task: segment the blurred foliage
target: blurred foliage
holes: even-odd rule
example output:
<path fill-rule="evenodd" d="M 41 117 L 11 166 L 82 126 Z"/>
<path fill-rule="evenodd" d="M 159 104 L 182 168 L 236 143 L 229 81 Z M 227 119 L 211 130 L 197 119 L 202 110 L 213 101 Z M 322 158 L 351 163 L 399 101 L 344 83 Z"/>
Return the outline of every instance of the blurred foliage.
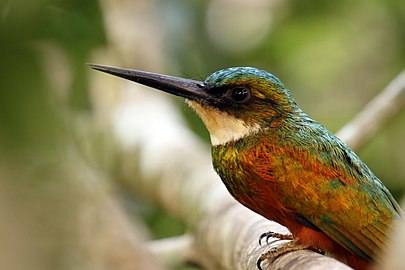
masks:
<path fill-rule="evenodd" d="M 0 269 L 66 269 L 70 267 L 74 270 L 79 256 L 74 248 L 78 238 L 77 217 L 81 197 L 78 184 L 92 178 L 82 172 L 69 158 L 71 126 L 65 121 L 65 113 L 68 109 L 85 108 L 89 109 L 87 95 L 86 59 L 95 46 L 99 46 L 105 43 L 101 14 L 97 1 L 75 1 L 43 0 L 33 1 L 11 0 L 0 0 L 0 71 L 1 75 L 0 122 L 0 234 L 2 238 L 0 246 Z"/>
<path fill-rule="evenodd" d="M 232 66 L 255 66 L 274 73 L 291 89 L 299 105 L 309 114 L 334 132 L 353 116 L 395 76 L 405 65 L 405 6 L 402 0 L 319 1 L 311 0 L 290 1 L 182 0 L 156 0 L 156 6 L 160 14 L 160 24 L 165 34 L 166 66 L 167 73 L 198 79 L 204 78 L 213 71 Z M 70 143 L 70 125 L 65 120 L 65 113 L 88 114 L 92 109 L 88 94 L 87 61 L 94 50 L 107 44 L 99 3 L 95 0 L 0 0 L 1 97 L 0 102 L 0 158 L 3 164 L 0 168 L 0 190 L 22 193 L 14 197 L 16 201 L 27 199 L 43 200 L 40 206 L 49 205 L 55 197 L 60 199 L 50 213 L 58 217 L 60 206 L 74 204 L 74 193 L 66 173 L 62 150 Z M 361 157 L 399 199 L 405 188 L 405 140 L 405 116 L 403 112 L 374 138 L 360 153 Z M 157 237 L 162 237 L 184 232 L 184 227 L 154 207 L 136 200 L 126 206 L 137 205 L 135 211 L 143 215 Z M 184 113 L 192 129 L 208 142 L 208 135 L 198 118 L 182 103 L 179 110 Z M 37 218 L 46 219 L 47 211 L 38 212 Z M 68 190 L 70 198 L 63 201 L 61 194 Z M 16 207 L 19 212 L 29 201 Z M 43 239 L 39 233 L 33 239 Z M 52 261 L 54 267 L 60 262 Z M 44 241 L 51 241 L 49 236 Z"/>
<path fill-rule="evenodd" d="M 101 16 L 97 1 L 45 1 L 29 1 L 15 0 L 11 1 L 1 0 L 0 5 L 1 14 L 0 23 L 0 48 L 2 61 L 0 65 L 2 90 L 2 97 L 0 101 L 0 119 L 1 125 L 0 134 L 3 142 L 12 143 L 17 147 L 31 147 L 40 142 L 48 144 L 50 140 L 54 139 L 60 124 L 57 118 L 60 111 L 55 113 L 54 109 L 61 109 L 52 107 L 51 100 L 64 86 L 60 86 L 61 81 L 51 86 L 53 79 L 61 77 L 60 73 L 66 71 L 63 67 L 64 62 L 69 66 L 68 75 L 61 75 L 71 77 L 65 90 L 68 94 L 68 103 L 74 108 L 89 108 L 87 94 L 86 60 L 91 50 L 105 43 Z M 57 64 L 51 74 L 46 74 L 45 66 L 47 57 L 61 57 L 62 66 Z M 53 52 L 57 50 L 57 55 Z"/>

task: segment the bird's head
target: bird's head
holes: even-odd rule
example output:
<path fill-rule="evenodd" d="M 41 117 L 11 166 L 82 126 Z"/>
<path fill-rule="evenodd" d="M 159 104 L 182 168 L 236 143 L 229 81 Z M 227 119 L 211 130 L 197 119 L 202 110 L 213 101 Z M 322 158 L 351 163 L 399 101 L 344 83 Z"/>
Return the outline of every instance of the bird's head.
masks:
<path fill-rule="evenodd" d="M 266 128 L 279 125 L 281 120 L 292 116 L 296 107 L 290 93 L 277 77 L 265 71 L 250 67 L 242 67 L 223 69 L 212 74 L 204 81 L 199 81 L 140 71 L 97 65 L 90 65 L 94 69 L 134 81 L 172 94 L 185 98 L 187 103 L 193 108 L 200 117 L 209 131 L 213 145 L 219 145 L 234 141 Z"/>

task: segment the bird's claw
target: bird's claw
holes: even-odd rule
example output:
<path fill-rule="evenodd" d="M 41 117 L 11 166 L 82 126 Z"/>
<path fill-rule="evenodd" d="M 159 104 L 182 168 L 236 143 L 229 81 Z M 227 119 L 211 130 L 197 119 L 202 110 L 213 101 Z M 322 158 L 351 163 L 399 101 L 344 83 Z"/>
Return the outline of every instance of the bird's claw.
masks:
<path fill-rule="evenodd" d="M 279 254 L 279 249 L 281 248 L 273 248 L 271 249 L 265 253 L 262 254 L 257 261 L 257 267 L 259 270 L 263 270 L 261 266 L 261 264 L 262 262 L 267 260 L 269 262 L 267 263 L 272 263 L 275 259 L 281 255 L 283 253 Z"/>
<path fill-rule="evenodd" d="M 268 251 L 262 254 L 257 261 L 257 268 L 260 270 L 264 270 L 261 266 L 262 262 L 267 260 L 269 264 L 270 263 L 274 262 L 277 258 L 286 253 L 292 251 L 302 250 L 308 248 L 309 248 L 309 246 L 301 244 L 298 239 L 299 238 L 293 238 L 293 236 L 291 235 L 282 234 L 274 233 L 273 232 L 271 236 L 267 236 L 268 233 L 262 235 L 264 239 L 264 237 L 276 237 L 282 240 L 293 240 L 290 242 L 288 242 L 281 245 L 277 247 L 272 248 Z"/>
<path fill-rule="evenodd" d="M 257 265 L 256 265 L 258 270 L 263 270 L 263 267 L 262 269 L 261 264 L 264 260 L 263 261 L 262 257 L 259 257 L 258 261 L 257 259 Z"/>
<path fill-rule="evenodd" d="M 270 231 L 268 232 L 266 232 L 260 235 L 259 240 L 259 245 L 262 246 L 262 239 L 265 238 L 266 240 L 266 244 L 269 244 L 269 239 L 272 238 L 277 238 L 280 240 L 293 240 L 293 236 L 290 234 L 283 234 Z"/>

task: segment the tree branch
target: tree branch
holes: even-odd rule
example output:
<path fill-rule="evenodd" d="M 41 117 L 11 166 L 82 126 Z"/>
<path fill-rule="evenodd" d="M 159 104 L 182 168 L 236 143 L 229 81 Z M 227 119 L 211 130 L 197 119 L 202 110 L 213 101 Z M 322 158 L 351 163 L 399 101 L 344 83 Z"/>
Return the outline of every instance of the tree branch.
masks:
<path fill-rule="evenodd" d="M 147 248 L 151 253 L 159 255 L 159 259 L 172 269 L 184 264 L 184 262 L 189 261 L 192 255 L 191 253 L 193 249 L 192 243 L 193 237 L 188 234 L 184 234 L 184 235 L 162 239 L 147 242 Z"/>
<path fill-rule="evenodd" d="M 335 134 L 348 144 L 353 150 L 357 150 L 363 147 L 374 134 L 381 129 L 402 110 L 405 104 L 405 71 L 402 71 L 373 99 L 350 121 Z"/>

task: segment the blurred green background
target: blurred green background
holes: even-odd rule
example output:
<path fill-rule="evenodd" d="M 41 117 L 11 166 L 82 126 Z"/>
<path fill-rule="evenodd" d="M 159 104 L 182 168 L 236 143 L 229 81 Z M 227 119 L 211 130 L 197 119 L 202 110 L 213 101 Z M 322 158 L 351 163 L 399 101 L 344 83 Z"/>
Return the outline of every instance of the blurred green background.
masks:
<path fill-rule="evenodd" d="M 219 69 L 232 66 L 254 66 L 268 71 L 279 77 L 292 92 L 297 102 L 303 110 L 334 132 L 346 123 L 405 67 L 405 6 L 402 0 L 372 1 L 368 0 L 348 1 L 302 0 L 298 1 L 182 0 L 152 1 L 163 36 L 162 44 L 164 59 L 164 69 L 168 74 L 200 79 Z M 0 234 L 9 235 L 11 245 L 5 240 L 0 247 L 0 251 L 15 246 L 17 250 L 30 250 L 22 235 L 49 251 L 44 257 L 52 269 L 71 267 L 61 258 L 75 234 L 69 226 L 73 210 L 82 207 L 76 197 L 87 184 L 88 175 L 75 171 L 77 167 L 68 158 L 76 144 L 75 123 L 84 118 L 91 122 L 93 110 L 89 88 L 89 69 L 85 64 L 91 61 L 94 51 L 109 45 L 102 8 L 98 1 L 60 0 L 0 0 L 0 11 L 1 94 L 0 103 L 0 206 Z M 373 138 L 359 153 L 362 159 L 389 188 L 398 200 L 405 190 L 405 113 L 401 113 Z M 185 229 L 180 222 L 167 215 L 160 209 L 122 187 L 122 201 L 133 214 L 141 215 L 155 237 L 164 237 L 182 233 Z M 208 142 L 207 133 L 198 118 L 178 100 L 179 109 L 195 132 Z M 96 169 L 114 180 L 113 169 L 101 162 Z M 106 177 L 92 176 L 95 182 L 104 181 Z M 145 27 L 129 23 L 128 27 Z M 44 234 L 40 228 L 50 228 Z M 20 257 L 15 254 L 9 261 Z M 63 240 L 53 241 L 62 235 Z M 14 235 L 21 236 L 15 241 Z"/>

